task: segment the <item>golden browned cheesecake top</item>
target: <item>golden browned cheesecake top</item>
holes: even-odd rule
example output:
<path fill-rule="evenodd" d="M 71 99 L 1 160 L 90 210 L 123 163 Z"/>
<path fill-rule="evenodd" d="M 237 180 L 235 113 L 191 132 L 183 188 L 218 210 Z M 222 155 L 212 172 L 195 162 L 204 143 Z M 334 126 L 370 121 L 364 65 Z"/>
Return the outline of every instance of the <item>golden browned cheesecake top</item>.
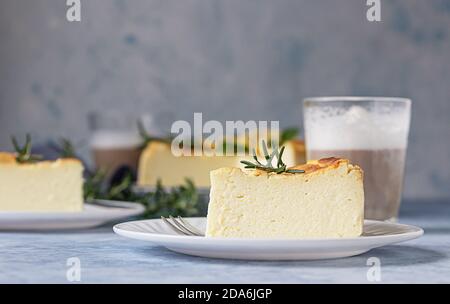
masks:
<path fill-rule="evenodd" d="M 317 160 L 311 160 L 304 164 L 295 166 L 290 169 L 303 170 L 307 174 L 319 171 L 325 171 L 330 169 L 334 169 L 338 168 L 342 164 L 348 166 L 349 170 L 357 170 L 362 171 L 359 166 L 350 164 L 349 160 L 341 158 L 330 157 L 328 158 L 324 158 Z"/>
<path fill-rule="evenodd" d="M 12 164 L 16 163 L 16 158 L 14 154 L 13 153 L 1 152 L 0 153 L 0 164 Z"/>
<path fill-rule="evenodd" d="M 296 151 L 300 152 L 304 152 L 305 150 L 305 144 L 303 140 L 299 139 L 293 139 L 289 141 L 293 146 Z"/>
<path fill-rule="evenodd" d="M 354 171 L 358 171 L 362 178 L 363 170 L 359 166 L 350 164 L 349 160 L 341 158 L 329 157 L 330 158 L 325 158 L 317 160 L 311 160 L 304 164 L 291 167 L 289 169 L 303 170 L 306 171 L 302 174 L 314 174 L 323 173 L 327 171 L 336 169 L 342 166 L 347 167 L 348 172 Z M 267 172 L 263 170 L 256 169 L 250 171 L 246 170 L 247 173 L 252 172 L 253 175 L 260 175 L 264 174 L 271 175 L 277 175 L 277 173 L 271 172 Z M 283 173 L 280 175 L 290 175 L 293 173 Z"/>
<path fill-rule="evenodd" d="M 61 163 L 72 163 L 81 164 L 81 161 L 75 158 L 70 158 L 58 159 L 55 161 L 48 160 L 40 161 L 33 163 L 18 163 L 16 159 L 16 154 L 7 152 L 0 152 L 0 165 L 4 164 L 15 165 L 27 166 L 32 165 L 51 164 L 56 162 Z"/>

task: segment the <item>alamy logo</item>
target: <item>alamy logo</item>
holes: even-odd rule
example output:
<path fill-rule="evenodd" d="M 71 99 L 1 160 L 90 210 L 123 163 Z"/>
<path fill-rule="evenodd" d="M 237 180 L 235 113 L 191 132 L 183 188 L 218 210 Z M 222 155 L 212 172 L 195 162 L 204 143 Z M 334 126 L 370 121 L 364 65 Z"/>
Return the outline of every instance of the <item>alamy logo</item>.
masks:
<path fill-rule="evenodd" d="M 171 129 L 171 133 L 177 135 L 172 139 L 171 148 L 172 154 L 177 157 L 182 156 L 221 156 L 248 155 L 262 146 L 262 142 L 269 143 L 273 147 L 277 147 L 279 143 L 279 122 L 277 121 L 259 121 L 226 121 L 225 128 L 220 121 L 210 120 L 203 123 L 203 118 L 202 113 L 194 113 L 194 124 L 192 128 L 189 122 L 182 120 L 175 121 L 172 125 Z"/>
<path fill-rule="evenodd" d="M 66 0 L 66 4 L 68 7 L 66 14 L 66 17 L 69 22 L 80 21 L 81 21 L 81 4 L 80 0 Z"/>
<path fill-rule="evenodd" d="M 371 282 L 380 282 L 381 280 L 381 262 L 379 258 L 375 257 L 371 257 L 367 259 L 366 265 L 370 267 L 367 272 L 366 276 L 368 281 Z"/>
<path fill-rule="evenodd" d="M 380 0 L 367 0 L 366 5 L 371 7 L 367 10 L 366 17 L 369 22 L 374 22 L 374 21 L 378 22 L 381 21 L 381 4 Z"/>
<path fill-rule="evenodd" d="M 67 259 L 66 264 L 68 268 L 66 272 L 66 277 L 67 281 L 72 282 L 80 282 L 81 280 L 81 262 L 79 258 L 77 257 L 71 257 Z"/>

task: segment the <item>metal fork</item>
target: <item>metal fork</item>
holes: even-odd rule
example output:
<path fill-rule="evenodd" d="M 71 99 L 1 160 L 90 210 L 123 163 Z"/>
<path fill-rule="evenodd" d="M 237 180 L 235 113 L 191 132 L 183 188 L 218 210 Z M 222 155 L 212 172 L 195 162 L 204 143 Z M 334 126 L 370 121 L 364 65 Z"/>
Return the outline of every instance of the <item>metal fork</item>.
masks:
<path fill-rule="evenodd" d="M 193 236 L 204 236 L 204 233 L 199 230 L 195 227 L 189 223 L 180 216 L 176 217 L 175 219 L 172 215 L 167 218 L 163 216 L 161 216 L 161 218 L 172 230 L 178 234 L 182 235 Z"/>

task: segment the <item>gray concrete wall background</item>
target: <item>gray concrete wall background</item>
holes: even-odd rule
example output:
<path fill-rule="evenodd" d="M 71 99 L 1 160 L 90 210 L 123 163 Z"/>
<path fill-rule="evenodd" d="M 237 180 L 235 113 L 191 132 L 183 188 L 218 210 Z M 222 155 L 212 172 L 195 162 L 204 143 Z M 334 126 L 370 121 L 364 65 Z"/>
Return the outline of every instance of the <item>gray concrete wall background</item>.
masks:
<path fill-rule="evenodd" d="M 22 136 L 29 130 L 38 142 L 64 135 L 79 143 L 88 137 L 86 114 L 111 107 L 120 111 L 148 112 L 162 118 L 161 124 L 173 119 L 191 120 L 194 111 L 204 112 L 204 119 L 231 120 L 266 119 L 279 120 L 282 126 L 301 125 L 300 101 L 303 97 L 322 95 L 376 95 L 409 97 L 413 99 L 413 110 L 405 189 L 405 197 L 450 197 L 450 0 L 404 0 L 382 1 L 382 23 L 369 23 L 365 18 L 365 1 L 351 0 L 278 0 L 132 0 L 82 0 L 82 22 L 70 23 L 65 20 L 65 1 L 39 0 L 0 1 L 0 149 L 8 148 L 10 134 Z"/>

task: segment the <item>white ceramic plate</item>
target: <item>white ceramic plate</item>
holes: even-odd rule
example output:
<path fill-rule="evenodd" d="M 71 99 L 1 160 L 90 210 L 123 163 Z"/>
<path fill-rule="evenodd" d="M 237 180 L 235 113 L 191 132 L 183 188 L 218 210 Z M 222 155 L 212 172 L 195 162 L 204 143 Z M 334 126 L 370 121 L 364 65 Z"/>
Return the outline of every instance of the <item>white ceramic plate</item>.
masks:
<path fill-rule="evenodd" d="M 118 224 L 113 229 L 118 234 L 130 238 L 151 242 L 163 246 L 172 251 L 195 256 L 230 259 L 263 260 L 309 260 L 339 258 L 362 254 L 374 248 L 418 238 L 424 233 L 420 227 L 385 222 L 366 220 L 364 226 L 364 232 L 362 237 L 333 239 L 249 239 L 211 238 L 177 235 L 160 219 L 135 221 Z M 206 223 L 206 218 L 186 218 L 189 222 L 200 230 L 205 231 Z"/>
<path fill-rule="evenodd" d="M 104 224 L 108 222 L 115 221 L 143 214 L 144 208 L 141 204 L 135 203 L 100 200 L 92 204 L 85 204 L 82 212 L 71 213 L 31 212 L 0 212 L 0 230 L 25 230 L 29 231 L 42 230 L 60 230 L 75 229 L 90 228 Z"/>

